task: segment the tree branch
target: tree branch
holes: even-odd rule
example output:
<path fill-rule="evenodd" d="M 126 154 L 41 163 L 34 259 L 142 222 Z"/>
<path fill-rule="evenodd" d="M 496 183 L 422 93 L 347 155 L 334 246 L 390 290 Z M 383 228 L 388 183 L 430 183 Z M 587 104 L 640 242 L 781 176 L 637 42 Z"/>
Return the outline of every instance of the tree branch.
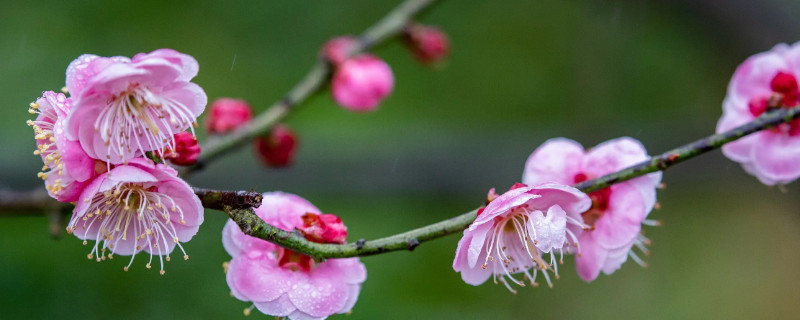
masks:
<path fill-rule="evenodd" d="M 423 242 L 459 232 L 469 226 L 476 217 L 477 209 L 436 223 L 391 236 L 367 241 L 363 239 L 347 244 L 324 244 L 307 241 L 300 233 L 283 230 L 265 223 L 254 212 L 253 207 L 259 207 L 261 200 L 261 194 L 255 192 L 237 191 L 224 191 L 194 188 L 195 193 L 200 197 L 204 207 L 224 211 L 240 228 L 244 233 L 314 257 L 319 260 L 327 258 L 340 258 L 371 255 L 400 250 L 412 250 Z M 577 184 L 573 186 L 588 193 L 650 173 L 664 170 L 676 164 L 718 148 L 725 144 L 736 140 L 749 134 L 774 127 L 800 117 L 800 107 L 789 109 L 783 108 L 766 112 L 755 120 L 725 132 L 709 136 L 666 152 L 650 159 L 613 173 Z M 19 192 L 0 190 L 0 216 L 12 216 L 20 213 L 41 215 L 71 205 L 54 201 L 42 189 L 31 192 Z"/>
<path fill-rule="evenodd" d="M 332 71 L 332 66 L 326 57 L 319 57 L 316 63 L 300 82 L 281 100 L 275 103 L 265 111 L 260 114 L 248 124 L 226 135 L 211 137 L 201 145 L 201 152 L 195 165 L 180 169 L 181 176 L 186 176 L 200 169 L 212 161 L 234 149 L 240 147 L 255 137 L 266 134 L 271 127 L 287 116 L 292 109 L 320 91 L 330 78 Z M 396 35 L 401 32 L 408 22 L 435 2 L 437 0 L 407 0 L 400 5 L 371 27 L 361 34 L 352 50 L 351 55 L 362 53 Z"/>
<path fill-rule="evenodd" d="M 251 208 L 239 209 L 225 208 L 225 212 L 235 221 L 244 233 L 314 257 L 318 260 L 329 258 L 340 258 L 371 255 L 400 250 L 413 250 L 420 243 L 462 231 L 473 222 L 477 214 L 477 209 L 446 220 L 402 233 L 383 238 L 366 241 L 362 239 L 352 243 L 338 245 L 309 242 L 301 234 L 283 230 L 267 224 L 257 217 Z M 789 109 L 782 108 L 765 113 L 753 121 L 725 132 L 700 139 L 619 171 L 594 179 L 585 181 L 574 186 L 584 192 L 588 193 L 650 173 L 664 170 L 676 164 L 718 148 L 725 144 L 755 132 L 771 128 L 800 117 L 800 107 Z"/>
<path fill-rule="evenodd" d="M 14 191 L 5 189 L 0 190 L 0 217 L 10 216 L 41 215 L 46 212 L 61 211 L 69 213 L 73 206 L 71 203 L 59 202 L 48 195 L 44 188 L 25 192 Z M 194 193 L 198 196 L 202 203 L 203 207 L 222 211 L 226 208 L 242 209 L 258 207 L 261 205 L 262 197 L 261 193 L 250 191 L 232 191 L 216 190 L 200 188 L 193 188 Z"/>

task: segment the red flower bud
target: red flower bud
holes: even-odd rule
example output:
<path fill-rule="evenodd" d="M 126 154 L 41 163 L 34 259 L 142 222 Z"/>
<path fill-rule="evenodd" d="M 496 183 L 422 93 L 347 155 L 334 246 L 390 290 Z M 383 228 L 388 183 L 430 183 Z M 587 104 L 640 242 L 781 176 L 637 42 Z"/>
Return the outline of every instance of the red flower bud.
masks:
<path fill-rule="evenodd" d="M 450 47 L 447 35 L 439 29 L 435 27 L 416 24 L 407 28 L 405 34 L 406 43 L 408 48 L 419 61 L 424 64 L 434 64 L 442 61 L 448 55 Z"/>
<path fill-rule="evenodd" d="M 256 138 L 254 144 L 256 152 L 262 162 L 268 166 L 277 167 L 281 167 L 288 166 L 293 161 L 298 145 L 298 140 L 295 134 L 288 126 L 281 124 L 277 124 L 272 129 L 269 135 Z"/>
<path fill-rule="evenodd" d="M 220 134 L 229 132 L 234 130 L 250 121 L 252 114 L 251 108 L 245 101 L 236 99 L 226 98 L 219 98 L 212 103 L 209 114 L 205 122 L 205 127 L 208 133 L 215 134 Z"/>
<path fill-rule="evenodd" d="M 165 152 L 165 159 L 167 159 L 174 164 L 183 166 L 187 166 L 195 164 L 200 153 L 200 147 L 196 138 L 191 132 L 181 132 L 174 135 L 175 144 L 174 148 Z"/>
<path fill-rule="evenodd" d="M 307 213 L 301 217 L 303 218 L 304 225 L 301 229 L 307 240 L 322 243 L 337 243 L 342 244 L 346 243 L 347 232 L 346 227 L 338 216 L 331 214 L 321 214 Z"/>

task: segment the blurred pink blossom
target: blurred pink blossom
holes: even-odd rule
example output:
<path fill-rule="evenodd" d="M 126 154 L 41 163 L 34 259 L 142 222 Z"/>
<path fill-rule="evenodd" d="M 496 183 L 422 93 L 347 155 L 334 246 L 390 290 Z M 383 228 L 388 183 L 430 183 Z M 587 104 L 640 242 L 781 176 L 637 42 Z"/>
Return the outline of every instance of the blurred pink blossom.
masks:
<path fill-rule="evenodd" d="M 723 102 L 723 114 L 717 125 L 717 133 L 726 131 L 751 121 L 758 117 L 770 107 L 794 108 L 799 103 L 797 78 L 800 74 L 800 42 L 793 45 L 779 44 L 769 51 L 757 54 L 749 58 L 737 68 L 728 87 L 726 98 Z M 740 163 L 745 171 L 755 176 L 765 185 L 786 184 L 800 177 L 800 118 L 767 130 L 759 131 L 722 146 L 723 153 L 732 160 Z"/>
<path fill-rule="evenodd" d="M 640 258 L 630 250 L 635 245 L 646 252 L 643 243 L 648 241 L 640 233 L 642 223 L 653 224 L 657 223 L 645 219 L 656 203 L 656 187 L 660 186 L 661 172 L 656 172 L 590 193 L 592 207 L 582 212 L 583 222 L 593 228 L 582 233 L 579 238 L 580 246 L 576 260 L 576 267 L 581 278 L 587 281 L 595 280 L 601 270 L 607 274 L 611 274 L 621 266 L 629 256 L 641 263 Z M 620 170 L 649 158 L 644 147 L 635 139 L 624 137 L 605 142 L 587 151 L 578 143 L 569 139 L 559 138 L 549 140 L 536 149 L 527 160 L 522 180 L 526 184 L 557 183 L 570 185 Z"/>
<path fill-rule="evenodd" d="M 251 120 L 252 116 L 252 109 L 246 101 L 238 99 L 226 98 L 219 98 L 212 103 L 207 117 L 205 123 L 205 127 L 208 133 L 215 134 L 221 134 L 233 131 Z"/>
<path fill-rule="evenodd" d="M 388 64 L 376 57 L 368 54 L 362 54 L 346 61 L 340 64 L 333 76 L 332 93 L 335 101 L 341 106 L 348 110 L 356 112 L 367 112 L 376 110 L 381 101 L 387 97 L 393 90 L 394 80 L 392 71 Z"/>

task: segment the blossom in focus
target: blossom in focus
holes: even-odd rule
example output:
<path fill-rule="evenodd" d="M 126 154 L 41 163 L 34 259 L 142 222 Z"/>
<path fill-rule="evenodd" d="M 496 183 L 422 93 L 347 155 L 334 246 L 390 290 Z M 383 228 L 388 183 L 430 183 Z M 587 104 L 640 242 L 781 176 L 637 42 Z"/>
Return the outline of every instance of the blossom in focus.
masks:
<path fill-rule="evenodd" d="M 363 54 L 345 61 L 338 66 L 333 76 L 332 85 L 332 92 L 334 100 L 345 109 L 356 112 L 365 112 L 374 111 L 380 103 L 384 99 L 393 91 L 394 79 L 392 71 L 388 64 L 373 55 Z"/>
<path fill-rule="evenodd" d="M 213 134 L 223 134 L 232 131 L 249 122 L 252 117 L 252 109 L 246 101 L 238 99 L 224 98 L 219 98 L 212 103 L 207 117 L 205 123 L 205 127 L 208 133 Z"/>
<path fill-rule="evenodd" d="M 755 119 L 770 108 L 793 108 L 800 102 L 797 77 L 800 76 L 800 42 L 793 45 L 779 44 L 769 51 L 757 54 L 749 58 L 737 68 L 729 84 L 726 97 L 723 102 L 723 114 L 717 125 L 716 132 L 718 133 L 732 129 Z M 765 185 L 786 184 L 800 177 L 800 118 L 770 129 L 757 132 L 741 138 L 722 147 L 722 151 L 728 158 L 741 164 L 745 171 L 755 176 Z"/>
<path fill-rule="evenodd" d="M 287 126 L 283 124 L 278 124 L 273 127 L 268 135 L 258 137 L 253 140 L 255 151 L 259 159 L 266 165 L 273 167 L 284 167 L 290 165 L 293 161 L 298 148 L 298 139 L 295 133 Z"/>
<path fill-rule="evenodd" d="M 356 39 L 352 36 L 340 36 L 342 37 L 337 37 L 330 40 L 322 47 L 320 54 L 328 59 L 332 63 L 336 66 L 338 66 L 349 58 L 350 51 L 356 43 Z"/>
<path fill-rule="evenodd" d="M 192 165 L 196 163 L 201 150 L 196 138 L 191 132 L 180 132 L 174 136 L 174 148 L 168 150 L 164 158 L 168 159 L 172 163 L 177 165 L 186 166 Z"/>
<path fill-rule="evenodd" d="M 114 167 L 106 174 L 99 175 L 87 185 L 81 194 L 67 228 L 68 232 L 83 240 L 85 245 L 90 240 L 96 242 L 87 257 L 100 261 L 119 255 L 131 255 L 130 263 L 123 269 L 128 270 L 138 252 L 145 251 L 151 255 L 145 267 L 150 268 L 155 255 L 161 264 L 161 275 L 164 271 L 162 259 L 170 260 L 170 254 L 177 246 L 182 252 L 185 260 L 189 258 L 180 243 L 189 241 L 197 232 L 204 219 L 203 208 L 199 199 L 188 184 L 179 178 L 175 170 L 163 164 L 155 164 L 147 158 L 130 159 L 128 165 Z"/>
<path fill-rule="evenodd" d="M 586 281 L 593 281 L 601 270 L 606 274 L 611 274 L 616 270 L 630 257 L 644 266 L 644 262 L 630 249 L 635 245 L 647 254 L 645 245 L 650 242 L 640 233 L 642 224 L 655 225 L 656 221 L 645 219 L 656 203 L 656 189 L 661 183 L 661 172 L 656 172 L 589 193 L 593 205 L 582 213 L 583 221 L 593 229 L 582 232 L 579 238 L 581 247 L 575 261 L 579 276 Z M 645 149 L 636 139 L 624 137 L 605 142 L 587 151 L 578 143 L 569 139 L 559 138 L 549 140 L 535 150 L 527 160 L 522 180 L 528 184 L 555 183 L 570 185 L 617 171 L 650 158 Z"/>
<path fill-rule="evenodd" d="M 130 59 L 125 57 L 103 57 L 87 54 L 80 56 L 69 65 L 66 75 L 66 86 L 71 95 L 73 110 L 66 120 L 65 131 L 68 138 L 77 141 L 90 157 L 107 162 L 112 165 L 123 163 L 148 151 L 159 151 L 162 155 L 164 150 L 174 145 L 173 135 L 191 127 L 205 107 L 207 100 L 205 92 L 197 85 L 189 81 L 198 73 L 198 62 L 190 56 L 170 49 L 161 49 L 148 53 L 140 53 Z"/>
<path fill-rule="evenodd" d="M 77 200 L 84 186 L 88 184 L 90 179 L 97 175 L 95 171 L 95 160 L 90 158 L 82 149 L 77 142 L 68 140 L 64 133 L 64 122 L 71 110 L 71 99 L 62 94 L 51 91 L 47 91 L 30 106 L 29 112 L 37 115 L 37 119 L 28 121 L 28 125 L 33 127 L 38 150 L 33 153 L 41 156 L 44 166 L 38 176 L 44 180 L 46 188 L 50 196 L 60 201 L 67 202 L 72 202 Z"/>
<path fill-rule="evenodd" d="M 417 59 L 419 61 L 425 64 L 434 64 L 442 61 L 448 55 L 450 47 L 447 35 L 437 27 L 415 24 L 407 28 L 405 32 L 405 40 L 408 48 Z"/>
<path fill-rule="evenodd" d="M 510 291 L 515 292 L 508 282 L 512 282 L 520 286 L 525 286 L 526 280 L 536 287 L 537 272 L 541 271 L 548 285 L 553 287 L 549 274 L 551 270 L 558 279 L 558 265 L 561 261 L 556 260 L 556 253 L 561 255 L 580 249 L 579 238 L 584 229 L 589 227 L 584 223 L 580 214 L 590 208 L 591 200 L 587 195 L 572 187 L 559 184 L 544 184 L 532 187 L 519 184 L 504 194 L 494 197 L 494 191 L 490 191 L 489 199 L 493 199 L 484 209 L 480 210 L 475 221 L 464 231 L 464 235 L 458 244 L 453 265 L 454 270 L 461 273 L 462 278 L 467 284 L 480 285 L 492 276 L 495 283 L 502 282 Z M 523 273 L 522 280 L 518 279 L 512 274 Z M 550 253 L 549 260 L 543 255 Z"/>
<path fill-rule="evenodd" d="M 345 313 L 351 310 L 357 300 L 362 284 L 366 279 L 366 269 L 358 258 L 330 259 L 317 263 L 310 257 L 278 246 L 263 240 L 245 235 L 231 219 L 223 229 L 222 239 L 225 249 L 233 257 L 227 268 L 226 280 L 235 298 L 244 301 L 251 301 L 258 310 L 265 314 L 292 319 L 322 319 L 335 313 Z M 267 223 L 287 231 L 296 229 L 308 231 L 316 236 L 311 236 L 312 241 L 332 243 L 339 243 L 340 233 L 317 233 L 309 223 L 316 223 L 320 220 L 337 230 L 344 227 L 340 219 L 320 218 L 334 216 L 323 214 L 313 205 L 301 197 L 291 194 L 279 192 L 264 193 L 261 206 L 254 209 L 256 214 Z"/>

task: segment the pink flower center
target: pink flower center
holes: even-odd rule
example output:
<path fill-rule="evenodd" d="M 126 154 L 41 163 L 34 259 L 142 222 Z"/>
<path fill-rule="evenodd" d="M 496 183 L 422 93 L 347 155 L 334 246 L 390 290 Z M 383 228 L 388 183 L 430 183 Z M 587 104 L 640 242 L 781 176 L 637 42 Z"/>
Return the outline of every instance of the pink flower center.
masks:
<path fill-rule="evenodd" d="M 786 107 L 792 107 L 798 104 L 798 83 L 794 75 L 787 73 L 783 72 L 779 72 L 772 80 L 770 84 L 773 92 L 779 93 L 783 95 L 783 105 Z"/>
<path fill-rule="evenodd" d="M 184 259 L 189 259 L 179 242 L 177 232 L 171 221 L 171 215 L 178 214 L 181 218 L 180 223 L 185 224 L 182 210 L 170 196 L 159 192 L 155 186 L 145 186 L 139 183 L 123 183 L 110 190 L 95 194 L 93 198 L 83 200 L 91 203 L 83 215 L 73 215 L 67 229 L 68 233 L 83 232 L 83 239 L 94 237 L 95 245 L 88 256 L 91 260 L 95 255 L 98 262 L 106 259 L 106 250 L 111 248 L 112 252 L 121 245 L 131 246 L 129 237 L 133 237 L 134 254 L 125 270 L 132 264 L 135 253 L 145 248 L 150 254 L 150 260 L 146 266 L 150 268 L 154 252 L 158 254 L 161 264 L 161 273 L 164 274 L 162 256 L 167 256 L 165 260 L 169 261 L 170 242 L 174 242 L 184 252 Z M 113 258 L 113 254 L 108 254 L 108 258 Z"/>
<path fill-rule="evenodd" d="M 300 271 L 309 272 L 314 265 L 314 261 L 311 257 L 285 248 L 279 247 L 276 252 L 278 257 L 278 265 L 282 268 L 294 271 Z"/>
<path fill-rule="evenodd" d="M 595 222 L 603 215 L 608 208 L 609 201 L 611 194 L 611 188 L 604 188 L 602 189 L 588 194 L 588 195 L 592 201 L 592 207 L 582 214 L 583 219 L 586 224 L 592 227 L 594 227 Z M 588 180 L 589 176 L 584 173 L 577 173 L 574 178 L 574 183 L 579 183 Z"/>
<path fill-rule="evenodd" d="M 103 109 L 95 121 L 94 127 L 100 134 L 102 139 L 108 148 L 110 154 L 119 154 L 120 160 L 124 158 L 123 154 L 138 150 L 142 152 L 156 150 L 164 154 L 165 145 L 169 147 L 174 147 L 174 134 L 181 132 L 183 128 L 191 127 L 194 119 L 190 110 L 180 101 L 167 97 L 155 94 L 148 89 L 135 84 L 126 91 L 108 100 L 108 107 Z"/>

